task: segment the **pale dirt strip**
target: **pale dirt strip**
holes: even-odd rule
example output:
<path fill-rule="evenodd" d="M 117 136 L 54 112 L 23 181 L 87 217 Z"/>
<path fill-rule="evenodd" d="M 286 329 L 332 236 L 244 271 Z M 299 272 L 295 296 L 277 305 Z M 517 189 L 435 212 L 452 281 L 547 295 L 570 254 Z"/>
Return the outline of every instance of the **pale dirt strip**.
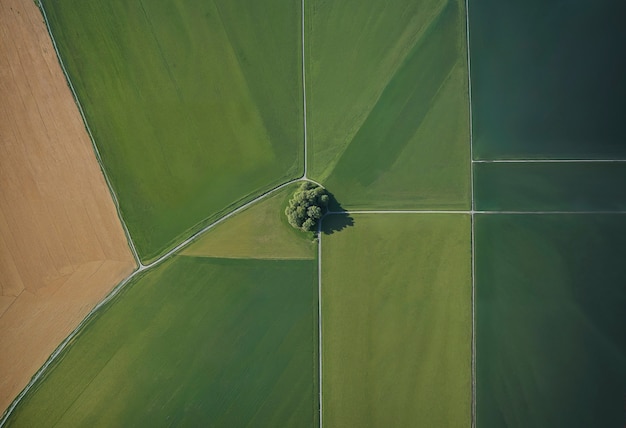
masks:
<path fill-rule="evenodd" d="M 135 269 L 135 263 L 87 133 L 58 62 L 40 13 L 33 1 L 21 0 L 0 0 L 0 145 L 0 408 L 5 409 L 56 347 L 112 288 Z"/>

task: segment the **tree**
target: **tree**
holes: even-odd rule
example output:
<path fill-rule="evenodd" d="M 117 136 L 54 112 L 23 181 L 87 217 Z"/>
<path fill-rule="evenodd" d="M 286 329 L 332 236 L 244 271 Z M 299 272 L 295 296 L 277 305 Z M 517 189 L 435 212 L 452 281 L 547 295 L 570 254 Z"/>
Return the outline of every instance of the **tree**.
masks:
<path fill-rule="evenodd" d="M 294 227 L 306 231 L 313 231 L 321 218 L 327 210 L 329 200 L 329 196 L 324 188 L 305 180 L 294 194 L 285 210 L 286 215 L 290 224 Z"/>

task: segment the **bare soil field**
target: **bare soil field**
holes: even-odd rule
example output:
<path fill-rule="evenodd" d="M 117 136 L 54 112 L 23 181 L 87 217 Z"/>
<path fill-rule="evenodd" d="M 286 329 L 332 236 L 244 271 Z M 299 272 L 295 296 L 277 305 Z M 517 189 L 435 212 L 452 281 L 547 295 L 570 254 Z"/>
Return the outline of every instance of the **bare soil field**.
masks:
<path fill-rule="evenodd" d="M 32 0 L 1 0 L 0 6 L 0 144 L 0 413 L 5 409 L 56 347 L 112 288 L 135 269 L 135 263 L 85 128 L 59 65 L 40 12 Z"/>

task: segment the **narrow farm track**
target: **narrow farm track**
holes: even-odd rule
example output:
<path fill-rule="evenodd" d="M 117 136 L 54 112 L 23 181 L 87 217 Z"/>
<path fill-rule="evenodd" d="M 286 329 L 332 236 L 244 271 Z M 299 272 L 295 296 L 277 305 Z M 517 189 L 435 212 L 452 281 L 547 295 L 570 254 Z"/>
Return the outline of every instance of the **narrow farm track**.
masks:
<path fill-rule="evenodd" d="M 323 423 L 322 420 L 322 407 L 323 403 L 322 388 L 322 362 L 323 358 L 322 349 L 322 235 L 321 231 L 323 218 L 319 221 L 317 234 L 318 236 L 318 351 L 319 393 L 319 427 L 321 428 Z"/>
<path fill-rule="evenodd" d="M 476 297 L 475 286 L 475 221 L 474 172 L 473 164 L 474 160 L 473 151 L 473 122 L 472 99 L 471 62 L 469 19 L 469 0 L 465 0 L 465 16 L 466 36 L 467 58 L 468 103 L 469 125 L 470 163 L 469 167 L 470 175 L 470 188 L 471 218 L 470 243 L 471 247 L 470 251 L 471 275 L 471 318 L 472 322 L 471 333 L 471 427 L 475 428 L 476 424 L 476 350 L 475 295 Z"/>
<path fill-rule="evenodd" d="M 307 179 L 308 171 L 308 148 L 307 125 L 307 110 L 306 87 L 305 53 L 305 2 L 302 0 L 301 3 L 301 46 L 302 82 L 303 104 L 303 129 L 304 151 L 304 170 L 302 178 Z"/>
<path fill-rule="evenodd" d="M 626 160 L 622 159 L 495 159 L 493 160 L 472 160 L 472 163 L 622 163 L 626 162 Z"/>

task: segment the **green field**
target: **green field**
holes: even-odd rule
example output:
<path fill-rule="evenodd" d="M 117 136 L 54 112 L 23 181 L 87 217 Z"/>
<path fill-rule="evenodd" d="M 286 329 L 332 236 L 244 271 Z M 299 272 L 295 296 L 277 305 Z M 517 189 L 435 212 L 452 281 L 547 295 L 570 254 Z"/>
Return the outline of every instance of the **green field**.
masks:
<path fill-rule="evenodd" d="M 307 89 L 310 176 L 324 184 L 346 208 L 467 208 L 469 204 L 469 134 L 465 17 L 463 1 L 403 1 L 387 2 L 383 7 L 377 2 L 364 3 L 352 0 L 341 2 L 308 2 L 306 35 Z"/>
<path fill-rule="evenodd" d="M 623 215 L 575 214 L 565 215 L 479 215 L 475 218 L 477 410 L 477 427 L 597 427 L 622 426 L 624 422 L 624 394 L 626 390 L 626 342 L 623 335 L 626 322 L 626 290 L 624 286 L 626 275 L 626 223 Z"/>
<path fill-rule="evenodd" d="M 344 208 L 468 209 L 470 205 L 470 150 L 465 12 L 462 0 L 371 2 L 305 2 L 305 60 L 307 76 L 308 154 L 303 154 L 300 2 L 238 0 L 86 3 L 75 0 L 44 1 L 49 21 L 120 203 L 122 214 L 143 261 L 153 260 L 192 233 L 266 190 L 302 173 L 303 155 L 308 155 L 309 176 L 323 183 Z M 181 252 L 135 277 L 113 301 L 97 312 L 15 408 L 7 426 L 224 426 L 306 427 L 319 425 L 319 392 L 322 387 L 323 425 L 339 427 L 424 426 L 466 427 L 471 423 L 471 339 L 472 335 L 470 215 L 462 214 L 329 215 L 323 222 L 321 266 L 311 236 L 291 229 L 282 211 L 297 184 L 291 184 L 214 227 Z M 319 386 L 318 267 L 322 274 L 323 384 Z"/>
<path fill-rule="evenodd" d="M 8 423 L 10 427 L 69 426 L 213 426 L 298 427 L 317 426 L 317 266 L 315 260 L 290 260 L 286 261 L 175 256 L 127 286 L 121 294 L 92 320 L 17 407 Z"/>
<path fill-rule="evenodd" d="M 302 104 L 300 3 L 281 0 L 255 1 L 251 0 L 181 1 L 125 1 L 87 2 L 75 0 L 43 1 L 58 47 L 85 112 L 106 169 L 120 202 L 122 214 L 143 261 L 151 261 L 194 231 L 262 191 L 302 173 Z"/>
<path fill-rule="evenodd" d="M 346 228 L 340 232 L 322 236 L 322 358 L 323 425 L 330 427 L 467 427 L 470 423 L 470 399 L 471 304 L 470 219 L 468 215 L 393 214 L 385 215 L 354 215 L 354 226 Z M 341 216 L 329 216 L 323 222 L 335 222 Z"/>
<path fill-rule="evenodd" d="M 294 183 L 278 191 L 270 197 L 255 204 L 212 229 L 182 252 L 186 255 L 209 257 L 232 258 L 296 259 L 314 259 L 317 252 L 317 246 L 308 235 L 296 230 L 288 224 L 284 211 L 291 196 L 299 187 L 300 183 Z"/>
<path fill-rule="evenodd" d="M 472 80 L 473 152 L 475 159 L 539 158 L 626 159 L 626 128 L 623 124 L 626 115 L 625 54 L 626 26 L 623 21 L 626 11 L 626 3 L 620 0 L 568 1 L 525 0 L 520 1 L 483 0 L 469 2 L 469 19 Z"/>
<path fill-rule="evenodd" d="M 541 211 L 545 210 L 556 211 L 626 211 L 626 168 L 626 163 L 598 163 L 579 162 L 575 163 L 474 163 L 475 206 L 477 210 Z"/>

